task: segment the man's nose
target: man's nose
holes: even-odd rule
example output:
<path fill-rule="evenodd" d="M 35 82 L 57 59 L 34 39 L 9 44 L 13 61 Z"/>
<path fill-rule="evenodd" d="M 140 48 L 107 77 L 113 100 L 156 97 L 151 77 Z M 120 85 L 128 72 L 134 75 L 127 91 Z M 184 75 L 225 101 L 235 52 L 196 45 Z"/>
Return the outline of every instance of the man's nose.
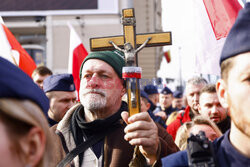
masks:
<path fill-rule="evenodd" d="M 198 102 L 199 100 L 199 94 L 197 93 L 195 94 L 194 95 L 194 100 Z"/>
<path fill-rule="evenodd" d="M 88 87 L 93 88 L 98 88 L 99 86 L 99 79 L 97 75 L 95 73 L 94 76 L 93 74 L 91 78 L 88 82 Z"/>
<path fill-rule="evenodd" d="M 211 113 L 213 114 L 217 114 L 219 112 L 217 107 L 214 105 L 211 109 Z"/>

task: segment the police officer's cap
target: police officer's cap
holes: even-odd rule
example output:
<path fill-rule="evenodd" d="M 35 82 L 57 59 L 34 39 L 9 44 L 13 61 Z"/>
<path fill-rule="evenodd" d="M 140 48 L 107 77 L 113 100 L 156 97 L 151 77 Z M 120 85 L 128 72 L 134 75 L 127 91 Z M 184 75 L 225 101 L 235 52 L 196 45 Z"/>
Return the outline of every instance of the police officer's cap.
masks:
<path fill-rule="evenodd" d="M 11 63 L 7 60 L 3 58 L 0 57 L 0 98 L 11 98 L 23 100 L 30 100 L 37 104 L 42 110 L 45 115 L 47 116 L 47 112 L 49 108 L 49 101 L 48 99 L 42 90 L 35 84 L 31 78 L 16 66 Z"/>
<path fill-rule="evenodd" d="M 144 87 L 144 91 L 149 95 L 154 94 L 158 94 L 158 90 L 156 86 L 152 85 L 147 85 Z"/>
<path fill-rule="evenodd" d="M 72 74 L 54 74 L 56 75 L 52 75 L 46 78 L 43 83 L 43 87 L 45 94 L 46 92 L 57 91 L 66 91 L 70 92 L 75 91 L 75 87 L 73 78 Z"/>
<path fill-rule="evenodd" d="M 164 87 L 161 91 L 160 93 L 165 95 L 169 94 L 173 94 L 173 93 L 168 87 Z"/>

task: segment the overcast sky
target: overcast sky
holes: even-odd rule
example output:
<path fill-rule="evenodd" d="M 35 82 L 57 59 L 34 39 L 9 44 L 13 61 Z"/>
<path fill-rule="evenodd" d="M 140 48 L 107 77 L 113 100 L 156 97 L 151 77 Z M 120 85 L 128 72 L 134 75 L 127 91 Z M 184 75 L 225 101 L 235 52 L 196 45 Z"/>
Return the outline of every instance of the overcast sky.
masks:
<path fill-rule="evenodd" d="M 194 48 L 193 44 L 194 42 L 192 38 L 193 30 L 193 19 L 192 12 L 190 12 L 192 6 L 189 2 L 189 0 L 162 0 L 162 8 L 163 20 L 162 24 L 163 28 L 163 31 L 172 31 L 172 45 L 170 46 L 164 47 L 164 51 L 170 49 L 171 53 L 171 63 L 166 62 L 165 58 L 162 60 L 161 67 L 157 74 L 158 77 L 167 78 L 174 78 L 179 79 L 180 75 L 180 66 L 181 68 L 181 75 L 184 80 L 194 75 L 199 75 L 194 72 Z M 181 62 L 180 58 L 181 56 Z"/>

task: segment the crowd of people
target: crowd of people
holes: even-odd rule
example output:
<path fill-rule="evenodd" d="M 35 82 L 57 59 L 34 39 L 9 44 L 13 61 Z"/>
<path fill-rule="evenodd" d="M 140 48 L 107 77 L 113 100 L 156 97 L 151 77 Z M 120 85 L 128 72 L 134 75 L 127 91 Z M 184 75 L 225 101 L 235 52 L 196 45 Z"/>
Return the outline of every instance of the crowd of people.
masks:
<path fill-rule="evenodd" d="M 185 91 L 173 90 L 166 86 L 159 90 L 156 85 L 148 85 L 140 88 L 140 112 L 129 117 L 127 101 L 123 98 L 126 94 L 126 85 L 122 77 L 122 69 L 125 65 L 124 55 L 120 52 L 115 51 L 103 51 L 91 52 L 83 61 L 80 70 L 80 83 L 79 100 L 77 96 L 73 76 L 69 74 L 55 74 L 45 66 L 41 66 L 34 70 L 31 78 L 17 67 L 6 60 L 0 57 L 0 155 L 1 159 L 0 166 L 24 167 L 59 167 L 70 166 L 79 167 L 83 166 L 92 167 L 110 166 L 114 167 L 141 166 L 190 166 L 194 163 L 207 164 L 211 161 L 190 161 L 190 136 L 201 135 L 201 130 L 206 137 L 204 141 L 209 142 L 212 148 L 211 157 L 215 166 L 250 166 L 250 119 L 248 111 L 250 103 L 250 3 L 246 3 L 245 8 L 241 10 L 225 42 L 220 59 L 221 77 L 216 84 L 208 83 L 204 78 L 197 76 L 193 77 L 186 81 Z"/>

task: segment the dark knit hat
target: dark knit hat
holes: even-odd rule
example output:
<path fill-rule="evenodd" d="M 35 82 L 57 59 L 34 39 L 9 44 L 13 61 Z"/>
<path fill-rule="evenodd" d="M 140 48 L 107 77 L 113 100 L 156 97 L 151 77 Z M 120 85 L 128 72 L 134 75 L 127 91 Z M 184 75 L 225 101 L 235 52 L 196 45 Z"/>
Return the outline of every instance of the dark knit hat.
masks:
<path fill-rule="evenodd" d="M 220 59 L 220 64 L 225 60 L 232 57 L 246 52 L 250 52 L 250 3 L 246 3 L 245 6 L 245 8 L 240 11 L 236 20 L 228 35 L 223 48 L 222 51 Z"/>
<path fill-rule="evenodd" d="M 46 94 L 46 92 L 55 91 L 65 91 L 70 92 L 75 91 L 75 87 L 73 78 L 72 74 L 55 74 L 57 75 L 52 75 L 46 78 L 43 82 L 43 89 Z"/>
<path fill-rule="evenodd" d="M 158 90 L 156 86 L 152 85 L 147 85 L 144 87 L 144 91 L 149 95 L 154 94 L 158 94 Z"/>
<path fill-rule="evenodd" d="M 173 93 L 168 87 L 164 87 L 161 91 L 160 93 L 165 95 L 169 94 L 173 94 Z"/>
<path fill-rule="evenodd" d="M 113 68 L 120 78 L 122 78 L 122 69 L 125 65 L 124 54 L 121 52 L 117 50 L 113 50 L 115 51 L 104 51 L 92 52 L 86 57 L 82 63 L 80 70 L 80 79 L 82 74 L 82 69 L 85 62 L 90 59 L 98 59 L 103 61 L 107 63 Z"/>
<path fill-rule="evenodd" d="M 0 98 L 13 98 L 23 100 L 30 100 L 34 102 L 42 109 L 43 113 L 47 116 L 47 112 L 49 108 L 49 101 L 44 92 L 34 83 L 32 79 L 21 70 L 17 67 L 5 59 L 0 57 Z"/>

